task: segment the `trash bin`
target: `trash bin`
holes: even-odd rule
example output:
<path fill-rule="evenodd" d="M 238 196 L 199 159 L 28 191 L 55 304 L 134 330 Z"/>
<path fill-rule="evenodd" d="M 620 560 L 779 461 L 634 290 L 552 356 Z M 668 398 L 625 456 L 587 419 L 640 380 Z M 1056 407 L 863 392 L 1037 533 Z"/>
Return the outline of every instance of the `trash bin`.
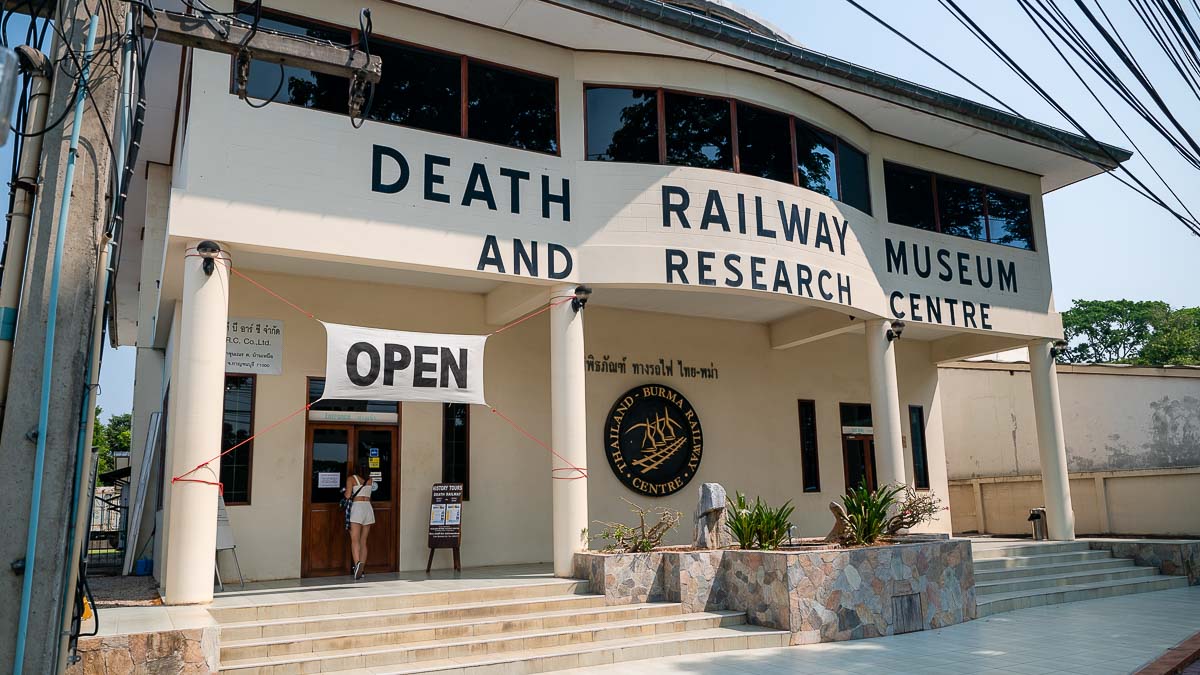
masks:
<path fill-rule="evenodd" d="M 1046 509 L 1043 507 L 1038 507 L 1030 510 L 1028 521 L 1032 523 L 1033 535 L 1033 539 L 1037 541 L 1047 540 L 1046 517 Z"/>

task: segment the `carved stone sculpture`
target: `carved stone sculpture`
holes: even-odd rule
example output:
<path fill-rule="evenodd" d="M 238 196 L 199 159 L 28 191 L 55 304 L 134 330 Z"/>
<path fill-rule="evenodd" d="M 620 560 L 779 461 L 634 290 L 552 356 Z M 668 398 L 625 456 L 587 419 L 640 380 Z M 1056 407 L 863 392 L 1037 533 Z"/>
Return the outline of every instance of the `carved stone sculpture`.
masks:
<path fill-rule="evenodd" d="M 704 483 L 699 489 L 699 499 L 696 515 L 696 533 L 694 539 L 694 548 L 699 549 L 719 549 L 728 544 L 729 538 L 726 532 L 726 492 L 720 484 L 714 483 Z"/>
<path fill-rule="evenodd" d="M 835 543 L 839 543 L 843 541 L 847 535 L 848 531 L 848 516 L 843 506 L 837 502 L 830 502 L 829 508 L 834 517 L 835 522 L 833 527 L 825 539 L 826 542 Z"/>

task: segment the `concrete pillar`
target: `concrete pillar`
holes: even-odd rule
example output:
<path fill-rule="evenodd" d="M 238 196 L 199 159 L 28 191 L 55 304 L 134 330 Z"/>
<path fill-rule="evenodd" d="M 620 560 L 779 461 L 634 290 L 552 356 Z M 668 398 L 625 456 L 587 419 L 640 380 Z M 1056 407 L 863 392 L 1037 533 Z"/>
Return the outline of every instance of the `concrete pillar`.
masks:
<path fill-rule="evenodd" d="M 583 310 L 577 312 L 569 301 L 550 309 L 552 448 L 571 465 L 586 470 L 585 357 L 583 323 Z M 570 577 L 573 572 L 573 555 L 587 548 L 585 530 L 589 527 L 588 512 L 587 479 L 569 469 L 564 461 L 552 456 L 553 561 L 555 576 Z M 575 295 L 575 285 L 556 287 L 550 297 L 560 299 Z"/>
<path fill-rule="evenodd" d="M 1063 430 L 1056 367 L 1051 351 L 1054 341 L 1047 339 L 1031 341 L 1028 346 L 1035 418 L 1040 455 L 1040 460 L 1045 507 L 1047 511 L 1047 535 L 1050 540 L 1070 541 L 1075 539 L 1075 521 L 1071 502 L 1064 434 Z"/>
<path fill-rule="evenodd" d="M 175 400 L 173 424 L 176 430 L 170 451 L 173 475 L 181 474 L 219 454 L 224 389 L 225 347 L 229 292 L 228 266 L 220 260 L 212 261 L 209 275 L 204 269 L 205 259 L 199 256 L 194 247 L 189 249 L 183 263 L 183 288 L 177 376 L 171 387 L 171 397 Z M 179 481 L 170 486 L 172 497 L 165 518 L 173 535 L 167 539 L 165 585 L 165 602 L 173 605 L 211 602 L 213 595 L 218 487 L 204 483 Z M 220 476 L 220 461 L 216 460 L 186 477 L 216 483 Z"/>
<path fill-rule="evenodd" d="M 894 346 L 894 341 L 888 339 L 887 334 L 892 322 L 881 320 L 873 320 L 865 323 L 865 334 L 866 338 L 876 461 L 877 479 L 878 486 L 907 483 L 902 442 L 902 432 Z"/>

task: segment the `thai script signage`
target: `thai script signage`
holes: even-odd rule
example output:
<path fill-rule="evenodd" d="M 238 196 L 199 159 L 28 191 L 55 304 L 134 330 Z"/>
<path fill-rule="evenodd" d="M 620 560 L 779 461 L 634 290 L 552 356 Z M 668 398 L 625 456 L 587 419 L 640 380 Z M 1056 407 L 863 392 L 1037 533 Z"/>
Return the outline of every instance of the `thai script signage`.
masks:
<path fill-rule="evenodd" d="M 229 373 L 279 375 L 282 370 L 283 333 L 283 322 L 278 320 L 260 319 L 230 318 L 227 322 L 226 362 L 225 371 Z"/>
<path fill-rule="evenodd" d="M 629 390 L 618 398 L 606 419 L 604 444 L 606 457 L 614 474 L 620 482 L 633 491 L 646 496 L 658 497 L 673 494 L 688 484 L 698 470 L 703 455 L 703 433 L 697 413 L 688 400 L 676 390 L 659 384 L 647 384 Z"/>
<path fill-rule="evenodd" d="M 629 356 L 622 356 L 618 359 L 607 354 L 599 356 L 588 354 L 586 360 L 586 371 L 607 374 L 629 374 L 656 377 L 679 377 L 692 379 L 711 380 L 719 380 L 719 369 L 711 360 L 707 365 L 688 363 L 683 360 L 659 357 L 648 361 L 630 361 Z"/>

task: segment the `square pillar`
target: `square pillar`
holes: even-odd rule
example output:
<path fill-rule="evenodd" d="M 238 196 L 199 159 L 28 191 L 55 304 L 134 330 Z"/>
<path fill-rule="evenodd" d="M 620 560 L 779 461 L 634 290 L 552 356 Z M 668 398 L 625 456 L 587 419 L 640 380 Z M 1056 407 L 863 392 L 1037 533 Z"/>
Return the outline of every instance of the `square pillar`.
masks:
<path fill-rule="evenodd" d="M 1051 352 L 1054 340 L 1042 339 L 1029 342 L 1030 370 L 1045 506 L 1047 513 L 1047 535 L 1050 540 L 1071 541 L 1075 539 L 1075 521 L 1071 499 L 1057 375 L 1054 357 Z"/>
<path fill-rule="evenodd" d="M 865 322 L 865 337 L 867 346 L 868 366 L 878 486 L 907 483 L 905 462 L 902 444 L 902 431 L 895 358 L 894 339 L 889 337 L 891 322 L 883 320 L 873 320 Z"/>
<path fill-rule="evenodd" d="M 587 470 L 586 439 L 585 356 L 582 308 L 569 301 L 550 308 L 550 325 L 552 447 L 559 456 L 551 455 L 552 471 L 553 562 L 555 576 L 572 577 L 574 553 L 587 549 L 588 508 L 587 477 L 574 469 Z M 575 296 L 576 286 L 556 287 L 549 298 L 551 303 Z"/>

